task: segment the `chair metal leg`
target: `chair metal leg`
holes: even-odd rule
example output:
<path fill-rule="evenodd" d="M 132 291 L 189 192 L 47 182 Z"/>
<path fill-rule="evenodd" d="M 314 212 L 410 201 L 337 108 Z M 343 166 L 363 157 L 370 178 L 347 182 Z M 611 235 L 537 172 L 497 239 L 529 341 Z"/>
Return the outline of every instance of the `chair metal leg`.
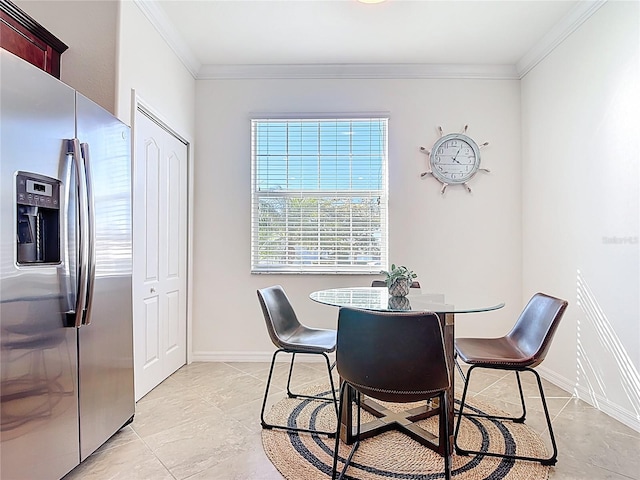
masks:
<path fill-rule="evenodd" d="M 537 381 L 542 403 L 549 432 L 550 438 L 552 444 L 553 452 L 551 456 L 547 459 L 541 460 L 541 464 L 551 466 L 555 465 L 557 462 L 557 446 L 546 401 L 541 380 L 539 375 L 534 369 L 530 369 L 535 375 Z"/>
<path fill-rule="evenodd" d="M 339 431 L 336 436 L 334 447 L 333 461 L 332 468 L 332 480 L 335 480 L 336 473 L 337 469 L 337 465 L 339 449 L 340 436 Z M 338 422 L 340 422 L 345 401 L 344 396 L 344 387 L 345 383 L 342 381 L 340 389 L 340 403 L 338 413 Z M 338 425 L 338 429 L 341 427 Z"/>
<path fill-rule="evenodd" d="M 519 371 L 515 371 L 519 392 L 520 399 L 521 401 L 522 413 L 519 417 L 511 416 L 495 416 L 477 413 L 465 413 L 464 415 L 467 417 L 471 417 L 486 418 L 498 420 L 504 420 L 511 421 L 515 423 L 524 423 L 526 415 L 526 407 L 520 378 Z M 467 373 L 467 379 L 465 382 L 465 388 L 469 383 L 469 378 L 471 373 L 474 368 L 484 368 L 477 365 L 472 365 L 469 369 Z M 462 403 L 459 412 L 459 415 L 462 410 Z"/>
<path fill-rule="evenodd" d="M 553 431 L 541 380 L 539 374 L 533 369 L 526 367 L 521 370 L 532 371 L 536 378 L 546 420 L 553 449 L 552 455 L 548 458 L 542 458 L 481 451 L 466 450 L 460 447 L 457 442 L 461 422 L 463 416 L 472 417 L 480 417 L 495 420 L 507 420 L 516 423 L 523 423 L 525 418 L 526 410 L 524 396 L 522 389 L 519 371 L 516 371 L 519 391 L 523 409 L 523 414 L 519 417 L 499 416 L 495 416 L 483 414 L 470 414 L 463 413 L 466 403 L 466 397 L 472 371 L 477 367 L 483 368 L 477 365 L 472 365 L 467 373 L 467 379 L 465 383 L 462 395 L 459 414 L 454 433 L 454 447 L 457 454 L 464 455 L 474 454 L 519 460 L 535 461 L 547 466 L 551 466 L 557 464 L 557 447 Z"/>
<path fill-rule="evenodd" d="M 466 377 L 463 370 L 462 369 L 457 358 L 457 355 L 455 355 L 454 358 L 454 362 L 461 378 L 464 381 L 462 382 L 466 382 Z"/>
<path fill-rule="evenodd" d="M 295 353 L 296 352 L 292 353 L 291 361 L 288 376 L 287 385 L 286 390 L 287 388 L 287 394 L 290 398 L 294 398 L 297 396 L 291 392 L 290 389 L 290 383 L 293 370 L 294 363 L 295 357 Z"/>
<path fill-rule="evenodd" d="M 269 391 L 276 359 L 277 355 L 281 352 L 293 353 L 283 349 L 279 349 L 274 352 L 271 364 L 260 415 L 262 428 L 267 429 L 281 429 L 289 431 L 310 433 L 327 435 L 330 438 L 336 435 L 337 431 L 328 431 L 314 430 L 290 426 L 269 424 L 265 420 L 264 415 Z M 338 409 L 336 396 L 330 369 L 329 372 L 333 399 L 323 397 L 305 396 L 299 396 L 305 398 L 326 401 L 333 401 L 337 415 Z M 328 368 L 329 368 L 330 364 L 328 357 L 325 353 L 321 353 L 325 356 Z M 337 417 L 338 421 L 338 430 L 339 428 L 339 417 Z"/>
<path fill-rule="evenodd" d="M 463 391 L 460 403 L 460 408 L 458 414 L 458 418 L 454 432 L 454 447 L 457 453 L 460 449 L 457 444 L 457 439 L 465 405 L 466 397 L 472 371 L 474 367 L 472 366 L 467 373 L 466 380 L 464 384 Z"/>
<path fill-rule="evenodd" d="M 356 440 L 353 445 L 349 454 L 345 461 L 343 468 L 337 478 L 337 480 L 342 480 L 348 467 L 350 464 L 355 453 L 359 446 L 360 442 L 361 413 L 360 408 L 361 394 L 356 389 L 356 402 L 358 406 L 357 411 L 357 425 Z M 340 390 L 340 404 L 338 414 L 338 419 L 342 418 L 343 408 L 352 408 L 350 403 L 346 402 L 345 395 L 346 389 L 352 387 L 343 381 Z M 333 458 L 332 475 L 332 480 L 336 480 L 338 458 L 339 454 L 339 447 L 340 437 L 339 432 L 337 432 Z"/>
<path fill-rule="evenodd" d="M 313 396 L 307 395 L 291 392 L 290 386 L 291 378 L 293 370 L 293 364 L 295 357 L 295 353 L 292 354 L 292 357 L 287 384 L 287 394 L 289 398 L 302 398 L 321 401 L 333 401 L 336 414 L 338 413 L 338 404 L 336 395 L 336 391 L 333 380 L 331 372 L 335 364 L 335 361 L 332 365 L 329 358 L 327 354 L 323 352 L 322 354 L 325 358 L 333 399 L 319 396 Z"/>
<path fill-rule="evenodd" d="M 463 382 L 465 385 L 467 380 L 463 370 L 458 360 L 458 357 L 457 352 L 454 351 L 454 362 L 460 376 Z M 455 403 L 454 405 L 454 415 L 460 413 L 458 412 L 460 411 L 455 409 Z"/>
<path fill-rule="evenodd" d="M 439 415 L 441 436 L 444 436 L 439 441 L 444 443 L 444 464 L 445 480 L 451 480 L 451 465 L 450 444 L 450 435 L 448 419 L 449 415 L 449 410 L 446 396 L 443 392 L 439 397 L 439 405 L 441 405 Z"/>
<path fill-rule="evenodd" d="M 520 376 L 520 372 L 516 370 L 516 377 L 518 385 L 522 408 L 522 415 L 519 417 L 511 420 L 515 423 L 524 423 L 526 415 L 526 407 L 525 402 Z"/>

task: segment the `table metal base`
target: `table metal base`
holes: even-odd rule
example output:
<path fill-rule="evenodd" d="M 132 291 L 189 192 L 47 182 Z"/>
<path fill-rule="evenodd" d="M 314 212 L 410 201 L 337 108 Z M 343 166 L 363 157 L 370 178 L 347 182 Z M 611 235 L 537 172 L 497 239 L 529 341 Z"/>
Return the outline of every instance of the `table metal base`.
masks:
<path fill-rule="evenodd" d="M 360 439 L 370 438 L 381 433 L 395 429 L 404 433 L 421 444 L 443 455 L 445 453 L 438 446 L 438 437 L 418 426 L 415 422 L 438 414 L 439 410 L 437 405 L 438 401 L 428 402 L 424 405 L 400 412 L 392 411 L 369 398 L 364 398 L 360 407 L 378 418 L 374 420 L 361 424 Z M 344 408 L 343 413 L 341 439 L 345 444 L 353 444 L 357 436 L 357 427 L 353 425 L 352 414 L 346 411 L 351 409 Z M 354 400 L 352 390 L 347 388 L 345 401 L 351 405 Z"/>

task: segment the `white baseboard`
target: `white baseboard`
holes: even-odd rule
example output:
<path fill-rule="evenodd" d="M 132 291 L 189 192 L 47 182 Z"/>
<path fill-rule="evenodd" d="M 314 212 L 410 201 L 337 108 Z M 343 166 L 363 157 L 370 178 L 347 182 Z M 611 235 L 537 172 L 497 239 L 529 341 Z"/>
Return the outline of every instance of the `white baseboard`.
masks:
<path fill-rule="evenodd" d="M 576 386 L 575 383 L 542 366 L 535 368 L 541 376 L 550 382 L 568 392 L 575 395 L 581 400 L 589 404 L 634 430 L 640 433 L 640 415 L 623 408 L 618 405 L 613 403 L 608 399 L 581 386 Z"/>
<path fill-rule="evenodd" d="M 192 352 L 192 362 L 262 362 L 271 363 L 274 351 L 267 352 Z M 307 363 L 313 363 L 324 362 L 324 358 L 320 355 L 314 354 L 298 354 L 296 357 L 296 362 Z M 281 354 L 277 356 L 277 362 L 290 362 L 291 356 L 287 354 Z M 331 361 L 335 361 L 335 354 L 328 354 Z"/>

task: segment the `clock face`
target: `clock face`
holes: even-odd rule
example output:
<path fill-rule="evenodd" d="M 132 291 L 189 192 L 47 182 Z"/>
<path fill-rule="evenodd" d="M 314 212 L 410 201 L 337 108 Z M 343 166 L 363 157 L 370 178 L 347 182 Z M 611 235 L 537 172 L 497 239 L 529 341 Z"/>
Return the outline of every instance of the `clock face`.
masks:
<path fill-rule="evenodd" d="M 473 177 L 480 167 L 480 155 L 479 148 L 474 140 L 463 134 L 449 134 L 442 137 L 435 142 L 430 155 L 430 161 L 432 169 L 432 174 L 440 181 L 447 184 L 460 184 L 466 182 Z"/>

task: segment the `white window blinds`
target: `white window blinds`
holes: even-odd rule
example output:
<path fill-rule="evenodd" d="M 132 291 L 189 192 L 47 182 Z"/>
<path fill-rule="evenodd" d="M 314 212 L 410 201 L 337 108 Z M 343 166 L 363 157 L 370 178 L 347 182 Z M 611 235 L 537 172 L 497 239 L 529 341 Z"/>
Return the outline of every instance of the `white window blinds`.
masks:
<path fill-rule="evenodd" d="M 257 119 L 251 120 L 252 136 L 252 216 L 251 267 L 253 273 L 377 273 L 387 264 L 387 118 L 341 118 L 337 119 Z"/>

